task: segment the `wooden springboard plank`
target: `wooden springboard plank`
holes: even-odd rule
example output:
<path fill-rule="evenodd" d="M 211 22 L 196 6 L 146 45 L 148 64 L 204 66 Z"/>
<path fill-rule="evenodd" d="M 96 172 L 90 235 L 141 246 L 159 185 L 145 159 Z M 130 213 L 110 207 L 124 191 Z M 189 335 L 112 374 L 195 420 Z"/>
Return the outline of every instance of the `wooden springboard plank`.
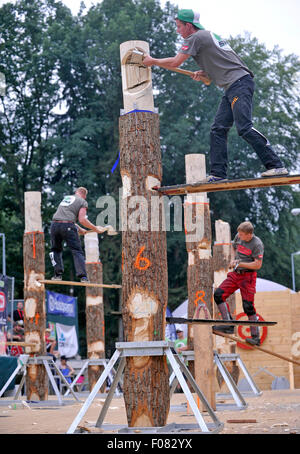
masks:
<path fill-rule="evenodd" d="M 300 184 L 300 174 L 288 175 L 273 177 L 266 177 L 247 179 L 242 179 L 230 180 L 222 182 L 204 183 L 184 184 L 172 186 L 155 187 L 151 188 L 164 195 L 184 195 L 188 193 L 215 192 L 246 189 L 288 185 L 296 184 Z"/>
<path fill-rule="evenodd" d="M 97 284 L 89 282 L 85 282 L 67 281 L 45 280 L 39 280 L 38 282 L 43 283 L 41 284 L 56 285 L 62 285 L 77 286 L 94 287 L 113 288 L 122 288 L 122 286 L 121 285 L 111 284 Z"/>

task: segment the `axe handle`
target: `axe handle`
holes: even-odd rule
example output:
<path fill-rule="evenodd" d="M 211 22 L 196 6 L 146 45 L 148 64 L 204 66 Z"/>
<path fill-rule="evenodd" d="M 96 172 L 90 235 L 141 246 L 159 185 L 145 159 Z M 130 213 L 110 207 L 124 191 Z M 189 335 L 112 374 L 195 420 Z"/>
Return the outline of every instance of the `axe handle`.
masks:
<path fill-rule="evenodd" d="M 193 74 L 193 72 L 191 71 L 178 68 L 173 68 L 169 70 L 180 73 L 185 75 L 192 76 Z"/>

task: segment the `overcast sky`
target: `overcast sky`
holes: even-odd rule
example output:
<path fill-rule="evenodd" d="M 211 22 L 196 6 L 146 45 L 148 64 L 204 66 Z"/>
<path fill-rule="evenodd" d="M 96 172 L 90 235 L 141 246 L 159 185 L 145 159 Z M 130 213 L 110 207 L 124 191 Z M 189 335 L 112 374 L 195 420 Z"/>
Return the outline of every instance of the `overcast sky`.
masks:
<path fill-rule="evenodd" d="M 300 0 L 212 0 L 205 3 L 198 0 L 175 0 L 170 2 L 180 7 L 178 8 L 189 8 L 200 12 L 200 21 L 205 28 L 213 31 L 225 38 L 242 34 L 246 31 L 250 32 L 252 36 L 258 38 L 259 42 L 264 43 L 270 50 L 277 44 L 285 53 L 294 53 L 300 56 L 300 27 L 299 23 L 300 13 Z M 62 0 L 69 7 L 75 15 L 78 12 L 81 0 Z M 93 4 L 97 4 L 98 0 L 83 0 L 88 8 Z M 7 0 L 0 0 L 0 5 L 7 3 Z M 167 1 L 161 0 L 162 7 Z"/>

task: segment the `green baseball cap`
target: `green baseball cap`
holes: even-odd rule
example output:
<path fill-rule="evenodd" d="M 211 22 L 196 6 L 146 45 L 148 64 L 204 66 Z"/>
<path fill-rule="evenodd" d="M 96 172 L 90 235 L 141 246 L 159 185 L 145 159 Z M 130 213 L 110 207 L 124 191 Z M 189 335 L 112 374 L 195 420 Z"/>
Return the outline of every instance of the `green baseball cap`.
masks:
<path fill-rule="evenodd" d="M 178 19 L 182 21 L 191 23 L 196 27 L 203 30 L 206 29 L 200 24 L 199 19 L 200 21 L 200 13 L 198 13 L 190 9 L 182 9 L 178 11 L 177 18 Z"/>

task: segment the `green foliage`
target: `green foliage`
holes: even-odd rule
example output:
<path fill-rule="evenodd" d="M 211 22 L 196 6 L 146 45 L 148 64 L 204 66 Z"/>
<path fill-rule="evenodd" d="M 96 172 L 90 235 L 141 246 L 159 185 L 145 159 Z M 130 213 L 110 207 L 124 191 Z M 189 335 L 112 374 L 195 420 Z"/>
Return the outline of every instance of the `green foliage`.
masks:
<path fill-rule="evenodd" d="M 7 86 L 5 96 L 0 96 L 0 231 L 7 235 L 7 273 L 16 277 L 16 298 L 23 298 L 22 240 L 24 225 L 24 191 L 41 190 L 43 199 L 42 210 L 46 242 L 46 260 L 47 278 L 52 273 L 49 257 L 49 226 L 54 210 L 64 194 L 72 192 L 76 186 L 83 185 L 88 188 L 89 218 L 95 223 L 99 210 L 96 205 L 99 197 L 108 194 L 118 200 L 121 181 L 118 169 L 112 173 L 111 169 L 118 156 L 119 144 L 118 121 L 123 104 L 120 71 L 119 47 L 122 42 L 135 39 L 149 42 L 151 54 L 157 57 L 173 56 L 177 51 L 178 41 L 174 21 L 176 7 L 168 2 L 163 10 L 157 0 L 104 0 L 88 10 L 83 8 L 75 18 L 59 0 L 19 0 L 14 4 L 7 3 L 0 10 L 0 72 L 4 73 Z M 185 183 L 185 169 L 184 156 L 188 153 L 204 153 L 209 171 L 209 129 L 223 92 L 215 86 L 207 87 L 183 75 L 153 67 L 153 83 L 155 90 L 155 105 L 159 110 L 164 185 Z M 255 73 L 256 90 L 254 106 L 254 126 L 267 136 L 290 171 L 299 171 L 299 59 L 294 55 L 283 56 L 278 48 L 269 51 L 254 38 L 247 36 L 231 38 L 231 45 Z M 264 241 L 266 249 L 264 265 L 259 275 L 291 287 L 290 253 L 299 250 L 299 218 L 290 215 L 290 209 L 300 206 L 299 194 L 292 186 L 214 194 L 209 194 L 211 208 L 212 224 L 219 218 L 229 222 L 234 235 L 238 223 L 249 218 L 255 225 L 256 233 Z M 171 231 L 167 234 L 168 245 L 169 305 L 172 310 L 187 297 L 186 278 L 187 258 L 184 233 Z M 229 178 L 254 177 L 262 170 L 259 160 L 233 128 L 229 137 Z M 104 272 L 104 283 L 121 282 L 121 237 L 100 236 L 100 249 Z M 117 338 L 117 321 L 109 312 L 119 308 L 118 292 L 104 291 L 107 339 L 113 341 Z M 81 329 L 81 351 L 85 349 L 85 323 L 84 290 L 74 289 L 79 299 L 79 321 Z M 73 264 L 69 252 L 64 253 L 66 279 L 72 280 L 74 276 Z M 184 66 L 190 70 L 196 67 L 190 58 Z M 298 266 L 296 281 L 299 290 L 300 278 Z"/>

